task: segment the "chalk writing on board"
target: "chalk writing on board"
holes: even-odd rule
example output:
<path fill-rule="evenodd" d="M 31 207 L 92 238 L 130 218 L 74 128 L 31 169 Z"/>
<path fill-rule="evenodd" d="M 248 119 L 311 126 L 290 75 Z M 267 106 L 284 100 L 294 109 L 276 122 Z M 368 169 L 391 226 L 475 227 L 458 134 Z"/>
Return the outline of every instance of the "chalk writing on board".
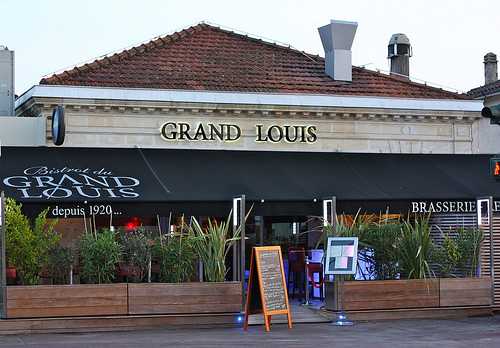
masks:
<path fill-rule="evenodd" d="M 282 310 L 287 310 L 286 301 L 286 297 L 282 275 L 282 268 L 279 251 L 275 250 L 270 250 L 268 251 L 260 251 L 258 254 L 263 288 L 266 307 L 267 311 Z"/>

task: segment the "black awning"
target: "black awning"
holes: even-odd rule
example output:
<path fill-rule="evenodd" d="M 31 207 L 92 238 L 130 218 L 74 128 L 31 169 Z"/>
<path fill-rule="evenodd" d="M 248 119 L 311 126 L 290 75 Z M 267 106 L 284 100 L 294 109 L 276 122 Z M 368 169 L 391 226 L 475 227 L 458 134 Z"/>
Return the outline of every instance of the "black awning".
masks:
<path fill-rule="evenodd" d="M 291 201 L 309 201 L 334 195 L 340 200 L 367 200 L 470 199 L 483 195 L 500 196 L 500 184 L 489 176 L 489 155 L 377 154 L 231 151 L 146 149 L 56 148 L 26 148 L 3 147 L 0 159 L 0 189 L 20 201 L 39 203 L 50 201 L 63 202 L 97 201 L 116 202 L 226 202 L 236 195 L 245 194 L 248 200 Z"/>

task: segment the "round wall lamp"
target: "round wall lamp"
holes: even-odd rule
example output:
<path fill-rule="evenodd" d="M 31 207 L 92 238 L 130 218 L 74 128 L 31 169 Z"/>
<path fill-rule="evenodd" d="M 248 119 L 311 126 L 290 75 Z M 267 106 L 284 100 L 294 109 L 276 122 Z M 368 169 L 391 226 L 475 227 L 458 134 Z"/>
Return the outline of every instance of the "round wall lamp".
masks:
<path fill-rule="evenodd" d="M 65 135 L 65 125 L 64 108 L 62 105 L 58 105 L 53 109 L 52 116 L 52 139 L 54 144 L 58 146 L 62 145 L 64 143 Z"/>

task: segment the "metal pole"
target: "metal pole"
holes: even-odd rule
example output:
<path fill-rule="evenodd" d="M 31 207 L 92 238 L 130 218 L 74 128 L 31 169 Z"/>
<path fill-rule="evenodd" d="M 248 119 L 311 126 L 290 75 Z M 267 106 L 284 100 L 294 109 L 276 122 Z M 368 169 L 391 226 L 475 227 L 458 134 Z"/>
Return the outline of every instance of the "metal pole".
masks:
<path fill-rule="evenodd" d="M 489 202 L 489 209 L 488 213 L 489 219 L 489 228 L 490 250 L 490 266 L 491 286 L 491 295 L 492 305 L 495 305 L 495 292 L 494 269 L 494 261 L 493 228 L 493 198 L 491 195 L 489 198 L 488 196 Z"/>
<path fill-rule="evenodd" d="M 203 263 L 200 258 L 198 261 L 198 268 L 199 282 L 204 282 L 204 274 Z"/>
<path fill-rule="evenodd" d="M 242 285 L 242 304 L 246 303 L 245 302 L 245 272 L 246 264 L 245 253 L 246 233 L 245 228 L 246 206 L 245 202 L 246 198 L 245 195 L 241 195 L 240 208 L 240 216 L 239 214 L 240 220 L 239 222 L 240 228 L 240 278 Z"/>
<path fill-rule="evenodd" d="M 152 271 L 152 260 L 150 255 L 148 265 L 148 283 L 151 283 Z"/>
<path fill-rule="evenodd" d="M 332 199 L 331 210 L 331 224 L 334 230 L 335 232 L 337 228 L 337 214 L 336 209 L 337 211 L 336 197 L 334 196 L 332 196 L 331 201 Z"/>
<path fill-rule="evenodd" d="M 233 246 L 232 268 L 232 272 L 233 276 L 232 277 L 233 281 L 239 281 L 239 271 L 240 263 L 238 259 L 238 255 L 239 243 L 234 243 Z M 237 198 L 233 198 L 233 206 L 232 210 L 233 216 L 233 237 L 234 235 L 234 231 L 236 230 L 238 222 L 238 200 Z"/>
<path fill-rule="evenodd" d="M 5 214 L 5 198 L 3 190 L 0 194 L 0 289 L 1 293 L 0 306 L 0 314 L 1 318 L 6 318 L 7 289 L 6 272 L 6 263 L 5 230 L 5 223 L 6 219 Z"/>
<path fill-rule="evenodd" d="M 309 257 L 307 256 L 305 256 L 305 301 L 304 305 L 307 306 L 311 305 L 310 304 L 309 299 L 309 283 L 308 285 L 309 277 L 309 273 L 308 269 L 309 261 Z"/>

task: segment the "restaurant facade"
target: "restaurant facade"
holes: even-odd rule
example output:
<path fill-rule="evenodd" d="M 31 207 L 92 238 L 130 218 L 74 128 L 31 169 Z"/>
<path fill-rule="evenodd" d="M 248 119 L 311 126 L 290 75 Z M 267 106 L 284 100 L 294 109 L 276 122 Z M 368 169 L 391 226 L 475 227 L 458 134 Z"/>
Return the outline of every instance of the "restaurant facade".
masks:
<path fill-rule="evenodd" d="M 16 99 L 16 117 L 45 118 L 45 144 L 41 146 L 1 146 L 0 189 L 23 204 L 26 212 L 33 215 L 48 206 L 50 216 L 59 219 L 59 229 L 68 245 L 84 231 L 84 219 L 94 215 L 98 225 L 157 227 L 157 222 L 167 231 L 181 216 L 225 217 L 233 207 L 233 199 L 244 196 L 247 211 L 252 207 L 247 223 L 247 250 L 256 245 L 300 245 L 313 250 L 319 236 L 307 232 L 319 224 L 311 217 L 322 217 L 324 201 L 334 200 L 336 214 L 355 215 L 358 211 L 375 214 L 389 213 L 404 216 L 410 213 L 430 213 L 434 225 L 443 226 L 478 226 L 476 203 L 478 197 L 500 198 L 500 188 L 491 174 L 489 160 L 497 144 L 483 141 L 480 134 L 489 126 L 481 117 L 482 103 L 463 95 L 411 81 L 406 70 L 397 67 L 408 67 L 412 50 L 408 40 L 397 33 L 388 46 L 392 72 L 387 74 L 351 65 L 350 51 L 357 23 L 334 21 L 320 30 L 326 59 L 271 42 L 230 31 L 204 23 L 45 78 Z M 339 27 L 352 31 L 346 47 L 336 45 Z M 495 280 L 495 304 L 500 304 L 500 277 Z M 500 210 L 499 201 L 494 201 L 494 210 Z M 486 252 L 484 262 L 488 264 L 490 255 Z"/>

